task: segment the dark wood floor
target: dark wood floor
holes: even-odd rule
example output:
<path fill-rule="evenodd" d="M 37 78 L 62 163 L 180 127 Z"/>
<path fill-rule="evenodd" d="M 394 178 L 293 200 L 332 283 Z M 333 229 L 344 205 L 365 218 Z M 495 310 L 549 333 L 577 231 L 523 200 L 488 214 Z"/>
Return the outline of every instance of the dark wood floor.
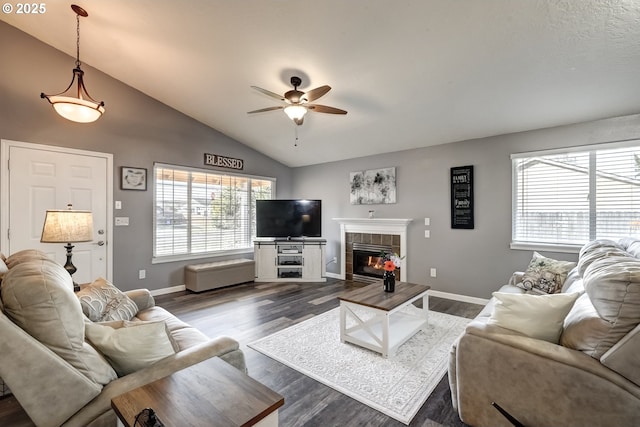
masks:
<path fill-rule="evenodd" d="M 279 410 L 280 426 L 402 426 L 405 425 L 247 347 L 250 342 L 339 306 L 337 295 L 363 284 L 329 279 L 328 283 L 250 283 L 197 294 L 186 291 L 156 297 L 156 303 L 210 336 L 227 335 L 236 338 L 245 352 L 249 375 L 281 394 L 285 397 L 285 405 Z M 446 375 L 415 417 L 410 426 L 463 426 L 452 408 Z M 33 425 L 13 397 L 0 398 L 0 426 L 32 427 Z M 482 306 L 438 298 L 430 296 L 430 310 L 471 318 L 476 317 Z"/>

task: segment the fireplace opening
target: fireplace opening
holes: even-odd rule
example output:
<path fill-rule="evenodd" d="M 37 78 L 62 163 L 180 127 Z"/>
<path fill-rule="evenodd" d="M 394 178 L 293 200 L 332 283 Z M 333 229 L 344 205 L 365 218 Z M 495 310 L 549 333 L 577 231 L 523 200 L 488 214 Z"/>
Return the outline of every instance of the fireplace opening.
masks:
<path fill-rule="evenodd" d="M 384 271 L 383 264 L 384 266 L 383 254 L 388 254 L 394 252 L 391 246 L 372 244 L 353 243 L 352 255 L 353 275 L 353 280 L 358 281 L 372 283 L 382 279 Z"/>

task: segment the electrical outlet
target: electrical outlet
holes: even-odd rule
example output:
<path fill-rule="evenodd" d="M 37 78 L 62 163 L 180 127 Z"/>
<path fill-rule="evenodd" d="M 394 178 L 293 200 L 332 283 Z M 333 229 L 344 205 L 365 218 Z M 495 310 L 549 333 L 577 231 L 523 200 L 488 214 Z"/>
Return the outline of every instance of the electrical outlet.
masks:
<path fill-rule="evenodd" d="M 424 230 L 425 236 L 425 238 L 430 238 L 430 230 Z"/>
<path fill-rule="evenodd" d="M 434 278 L 436 277 L 436 268 L 431 268 L 430 271 L 430 276 Z"/>
<path fill-rule="evenodd" d="M 146 270 L 142 269 L 140 270 L 139 271 L 139 279 L 145 279 L 146 277 Z"/>

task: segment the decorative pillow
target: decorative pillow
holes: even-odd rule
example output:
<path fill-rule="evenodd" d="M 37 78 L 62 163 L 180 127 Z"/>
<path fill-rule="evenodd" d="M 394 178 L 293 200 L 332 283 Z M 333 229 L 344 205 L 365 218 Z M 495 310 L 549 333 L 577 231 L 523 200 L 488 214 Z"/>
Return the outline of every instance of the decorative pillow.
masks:
<path fill-rule="evenodd" d="M 130 320 L 138 313 L 138 308 L 134 301 L 108 281 L 103 278 L 99 278 L 89 285 L 83 288 L 76 294 L 81 304 L 83 312 L 91 321 L 96 322 L 124 320 Z"/>
<path fill-rule="evenodd" d="M 556 260 L 542 256 L 538 252 L 534 252 L 528 267 L 523 276 L 523 280 L 515 285 L 535 294 L 551 294 L 559 292 L 562 288 L 563 284 L 566 279 L 568 274 L 577 264 L 573 262 L 563 261 Z"/>
<path fill-rule="evenodd" d="M 554 343 L 558 343 L 563 327 L 564 320 L 578 297 L 578 293 L 566 294 L 548 294 L 544 295 L 518 294 L 499 292 L 493 292 L 496 302 L 487 323 L 499 326 L 503 328 L 513 330 L 530 337 L 547 341 Z"/>
<path fill-rule="evenodd" d="M 142 322 L 120 321 L 103 324 L 86 322 L 86 337 L 97 350 L 107 357 L 117 374 L 121 377 L 149 366 L 158 361 L 175 354 L 174 348 L 169 338 L 164 321 L 148 322 Z"/>

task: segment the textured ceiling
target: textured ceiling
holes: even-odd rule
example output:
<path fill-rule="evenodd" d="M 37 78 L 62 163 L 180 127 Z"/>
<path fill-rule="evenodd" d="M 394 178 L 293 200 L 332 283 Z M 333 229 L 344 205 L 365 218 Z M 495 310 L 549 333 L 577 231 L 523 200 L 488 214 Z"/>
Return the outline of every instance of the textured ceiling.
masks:
<path fill-rule="evenodd" d="M 411 1 L 373 0 L 188 0 L 86 0 L 77 3 L 90 13 L 81 23 L 81 60 L 168 105 L 289 166 L 299 166 L 629 114 L 640 112 L 640 1 L 547 0 L 415 0 Z M 310 113 L 298 129 L 299 145 L 294 147 L 294 124 L 280 111 L 249 115 L 245 112 L 275 105 L 279 102 L 249 88 L 252 84 L 280 94 L 290 89 L 289 80 L 293 74 L 302 77 L 302 91 L 326 84 L 333 89 L 316 103 L 348 110 L 347 116 Z M 75 16 L 66 2 L 46 2 L 47 12 L 38 16 L 1 13 L 0 19 L 75 57 Z M 108 115 L 109 94 L 91 93 L 106 102 Z M 91 77 L 86 75 L 89 91 Z"/>

